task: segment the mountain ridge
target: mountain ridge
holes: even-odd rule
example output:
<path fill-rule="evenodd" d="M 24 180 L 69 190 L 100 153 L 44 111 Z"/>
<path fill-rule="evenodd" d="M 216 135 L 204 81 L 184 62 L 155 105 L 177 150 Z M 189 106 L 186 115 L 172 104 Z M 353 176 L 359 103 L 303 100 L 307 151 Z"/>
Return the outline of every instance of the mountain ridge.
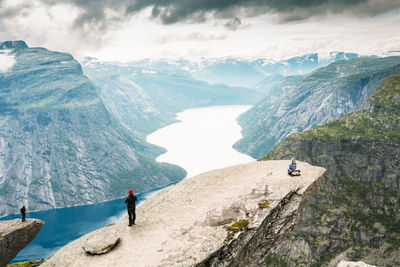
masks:
<path fill-rule="evenodd" d="M 325 67 L 319 69 L 306 76 L 288 76 L 267 91 L 267 96 L 258 104 L 240 116 L 238 121 L 242 128 L 243 139 L 239 140 L 234 146 L 238 150 L 258 158 L 280 143 L 285 137 L 291 133 L 308 129 L 355 111 L 361 107 L 368 97 L 386 77 L 395 74 L 400 74 L 400 57 L 389 57 L 385 58 L 361 58 L 335 62 Z"/>

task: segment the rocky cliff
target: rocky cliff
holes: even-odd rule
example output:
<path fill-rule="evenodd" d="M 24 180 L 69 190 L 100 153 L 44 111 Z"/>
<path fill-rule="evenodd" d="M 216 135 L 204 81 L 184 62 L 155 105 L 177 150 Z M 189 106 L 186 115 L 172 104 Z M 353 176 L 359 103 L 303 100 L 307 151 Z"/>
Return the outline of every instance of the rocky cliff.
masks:
<path fill-rule="evenodd" d="M 280 161 L 254 162 L 212 171 L 184 180 L 177 184 L 169 187 L 148 200 L 137 209 L 136 225 L 129 227 L 126 217 L 120 223 L 103 228 L 84 236 L 62 248 L 46 261 L 42 266 L 217 266 L 262 266 L 270 252 L 284 234 L 290 231 L 297 222 L 299 212 L 317 187 L 325 170 L 302 162 L 299 163 L 303 171 L 301 177 L 290 177 L 287 173 L 288 160 Z M 93 246 L 101 249 L 115 247 L 107 254 L 92 256 Z"/>
<path fill-rule="evenodd" d="M 35 219 L 26 219 L 26 222 L 23 222 L 19 219 L 8 221 L 0 221 L 0 266 L 6 266 L 7 263 L 18 254 L 18 252 L 31 242 L 39 232 L 44 223 L 43 221 Z"/>
<path fill-rule="evenodd" d="M 299 223 L 290 234 L 286 235 L 283 242 L 278 245 L 268 262 L 272 266 L 297 266 L 301 264 L 308 266 L 316 266 L 334 264 L 341 260 L 361 260 L 369 264 L 380 266 L 400 266 L 400 259 L 400 186 L 400 76 L 393 76 L 386 79 L 370 98 L 368 102 L 361 111 L 350 114 L 326 124 L 304 132 L 290 135 L 285 141 L 265 156 L 262 160 L 279 159 L 294 157 L 328 169 L 317 191 L 301 214 Z"/>
<path fill-rule="evenodd" d="M 108 112 L 93 84 L 83 73 L 80 65 L 71 55 L 52 51 L 42 48 L 28 48 L 24 41 L 0 43 L 0 49 L 7 49 L 16 62 L 12 68 L 0 74 L 0 204 L 0 216 L 17 211 L 19 205 L 26 204 L 29 210 L 36 210 L 99 202 L 121 197 L 125 192 L 127 187 L 135 187 L 137 191 L 143 191 L 177 181 L 185 176 L 184 170 L 173 165 L 156 163 L 154 159 L 161 152 L 160 148 L 148 144 L 140 137 L 120 123 L 113 115 Z"/>
<path fill-rule="evenodd" d="M 235 144 L 235 148 L 256 158 L 260 157 L 283 141 L 285 137 L 294 132 L 303 131 L 334 119 L 339 118 L 351 112 L 357 111 L 385 78 L 394 74 L 400 74 L 400 57 L 388 57 L 386 58 L 360 58 L 335 62 L 325 67 L 319 69 L 308 75 L 301 78 L 297 77 L 288 77 L 267 90 L 267 97 L 251 109 L 240 116 L 238 120 L 243 129 L 242 133 L 244 137 Z"/>

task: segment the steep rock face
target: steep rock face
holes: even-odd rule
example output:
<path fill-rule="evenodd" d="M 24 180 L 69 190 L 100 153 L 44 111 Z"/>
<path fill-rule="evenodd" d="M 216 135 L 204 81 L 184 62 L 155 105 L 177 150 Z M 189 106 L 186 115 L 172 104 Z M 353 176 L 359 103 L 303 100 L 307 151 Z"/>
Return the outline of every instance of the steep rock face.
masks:
<path fill-rule="evenodd" d="M 257 105 L 239 117 L 238 122 L 243 128 L 242 133 L 244 137 L 235 144 L 235 148 L 256 158 L 260 157 L 280 143 L 288 135 L 294 132 L 302 131 L 343 116 L 348 113 L 356 111 L 366 102 L 367 97 L 371 95 L 379 84 L 387 77 L 394 74 L 400 74 L 400 57 L 389 57 L 385 58 L 362 58 L 335 62 L 310 74 L 301 79 L 295 77 L 287 78 L 268 90 L 269 95 Z"/>
<path fill-rule="evenodd" d="M 327 171 L 317 193 L 311 198 L 310 203 L 302 212 L 299 223 L 294 229 L 275 250 L 269 261 L 271 266 L 280 263 L 295 267 L 300 263 L 323 265 L 329 262 L 336 263 L 340 260 L 359 260 L 378 266 L 400 266 L 400 250 L 400 192 L 400 76 L 391 76 L 374 93 L 363 110 L 305 132 L 291 135 L 281 144 L 266 155 L 263 159 L 281 159 L 295 157 L 326 167 Z"/>
<path fill-rule="evenodd" d="M 302 162 L 298 164 L 302 167 L 302 177 L 289 177 L 286 170 L 289 161 L 254 162 L 212 171 L 187 179 L 167 188 L 145 202 L 137 208 L 136 225 L 130 228 L 126 217 L 119 223 L 88 234 L 62 248 L 46 261 L 43 266 L 182 266 L 262 266 L 268 254 L 282 236 L 293 228 L 297 221 L 298 214 L 318 184 L 325 170 Z M 116 230 L 121 238 L 120 244 L 107 254 L 94 257 L 88 255 L 81 249 L 90 240 L 96 239 L 101 243 L 108 238 L 107 232 Z"/>
<path fill-rule="evenodd" d="M 16 64 L 5 73 L 0 73 L 0 203 L 0 216 L 17 211 L 22 202 L 29 206 L 29 210 L 36 210 L 99 202 L 123 196 L 127 187 L 135 186 L 137 191 L 141 191 L 171 183 L 184 177 L 184 170 L 171 165 L 156 163 L 153 158 L 162 151 L 158 148 L 148 144 L 118 122 L 106 109 L 92 83 L 83 73 L 80 65 L 71 55 L 52 51 L 42 48 L 26 48 L 17 41 L 15 48 L 11 42 L 0 44 L 13 51 L 9 54 L 15 56 Z"/>
<path fill-rule="evenodd" d="M 23 222 L 19 219 L 8 221 L 0 221 L 0 266 L 4 266 L 13 258 L 18 254 L 18 252 L 31 242 L 39 232 L 44 223 L 43 221 L 35 219 L 26 219 L 26 222 Z"/>

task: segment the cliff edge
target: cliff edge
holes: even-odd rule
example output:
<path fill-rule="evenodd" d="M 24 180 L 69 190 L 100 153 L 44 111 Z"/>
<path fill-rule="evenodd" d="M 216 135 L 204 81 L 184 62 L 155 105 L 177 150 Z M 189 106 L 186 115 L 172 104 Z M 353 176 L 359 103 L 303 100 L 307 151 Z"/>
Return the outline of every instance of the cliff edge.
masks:
<path fill-rule="evenodd" d="M 31 242 L 37 235 L 44 224 L 44 222 L 40 220 L 36 219 L 26 219 L 26 222 L 23 222 L 19 219 L 13 219 L 15 220 L 4 221 L 0 221 L 0 266 L 6 266 L 7 263 L 18 254 L 18 252 Z"/>
<path fill-rule="evenodd" d="M 216 266 L 258 266 L 264 263 L 269 252 L 283 235 L 292 229 L 297 221 L 299 212 L 309 197 L 318 185 L 325 169 L 299 161 L 297 166 L 301 169 L 302 177 L 291 177 L 287 175 L 288 160 L 275 161 L 254 162 L 212 171 L 185 180 L 162 191 L 138 207 L 136 225 L 128 227 L 127 217 L 117 224 L 108 226 L 88 234 L 74 241 L 62 248 L 46 261 L 42 266 Z M 83 249 L 88 242 L 106 240 L 110 233 L 119 237 L 119 243 L 109 253 L 95 256 L 87 254 Z"/>

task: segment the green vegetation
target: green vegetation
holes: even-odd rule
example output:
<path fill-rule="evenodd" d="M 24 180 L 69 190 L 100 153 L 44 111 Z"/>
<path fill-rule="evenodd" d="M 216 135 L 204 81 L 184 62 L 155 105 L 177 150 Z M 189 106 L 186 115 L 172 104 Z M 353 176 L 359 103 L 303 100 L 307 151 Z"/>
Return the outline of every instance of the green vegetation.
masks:
<path fill-rule="evenodd" d="M 265 267 L 287 267 L 288 265 L 287 263 L 278 256 L 273 256 L 267 259 Z"/>
<path fill-rule="evenodd" d="M 270 206 L 269 200 L 263 200 L 259 202 L 258 205 L 260 209 L 269 208 Z"/>
<path fill-rule="evenodd" d="M 231 225 L 226 227 L 226 228 L 228 231 L 237 232 L 241 231 L 248 226 L 249 222 L 248 220 L 240 220 L 236 222 Z"/>
<path fill-rule="evenodd" d="M 10 264 L 7 264 L 7 267 L 33 267 L 38 265 L 36 265 L 37 261 L 36 260 L 30 259 L 29 261 L 23 262 L 18 262 Z"/>

